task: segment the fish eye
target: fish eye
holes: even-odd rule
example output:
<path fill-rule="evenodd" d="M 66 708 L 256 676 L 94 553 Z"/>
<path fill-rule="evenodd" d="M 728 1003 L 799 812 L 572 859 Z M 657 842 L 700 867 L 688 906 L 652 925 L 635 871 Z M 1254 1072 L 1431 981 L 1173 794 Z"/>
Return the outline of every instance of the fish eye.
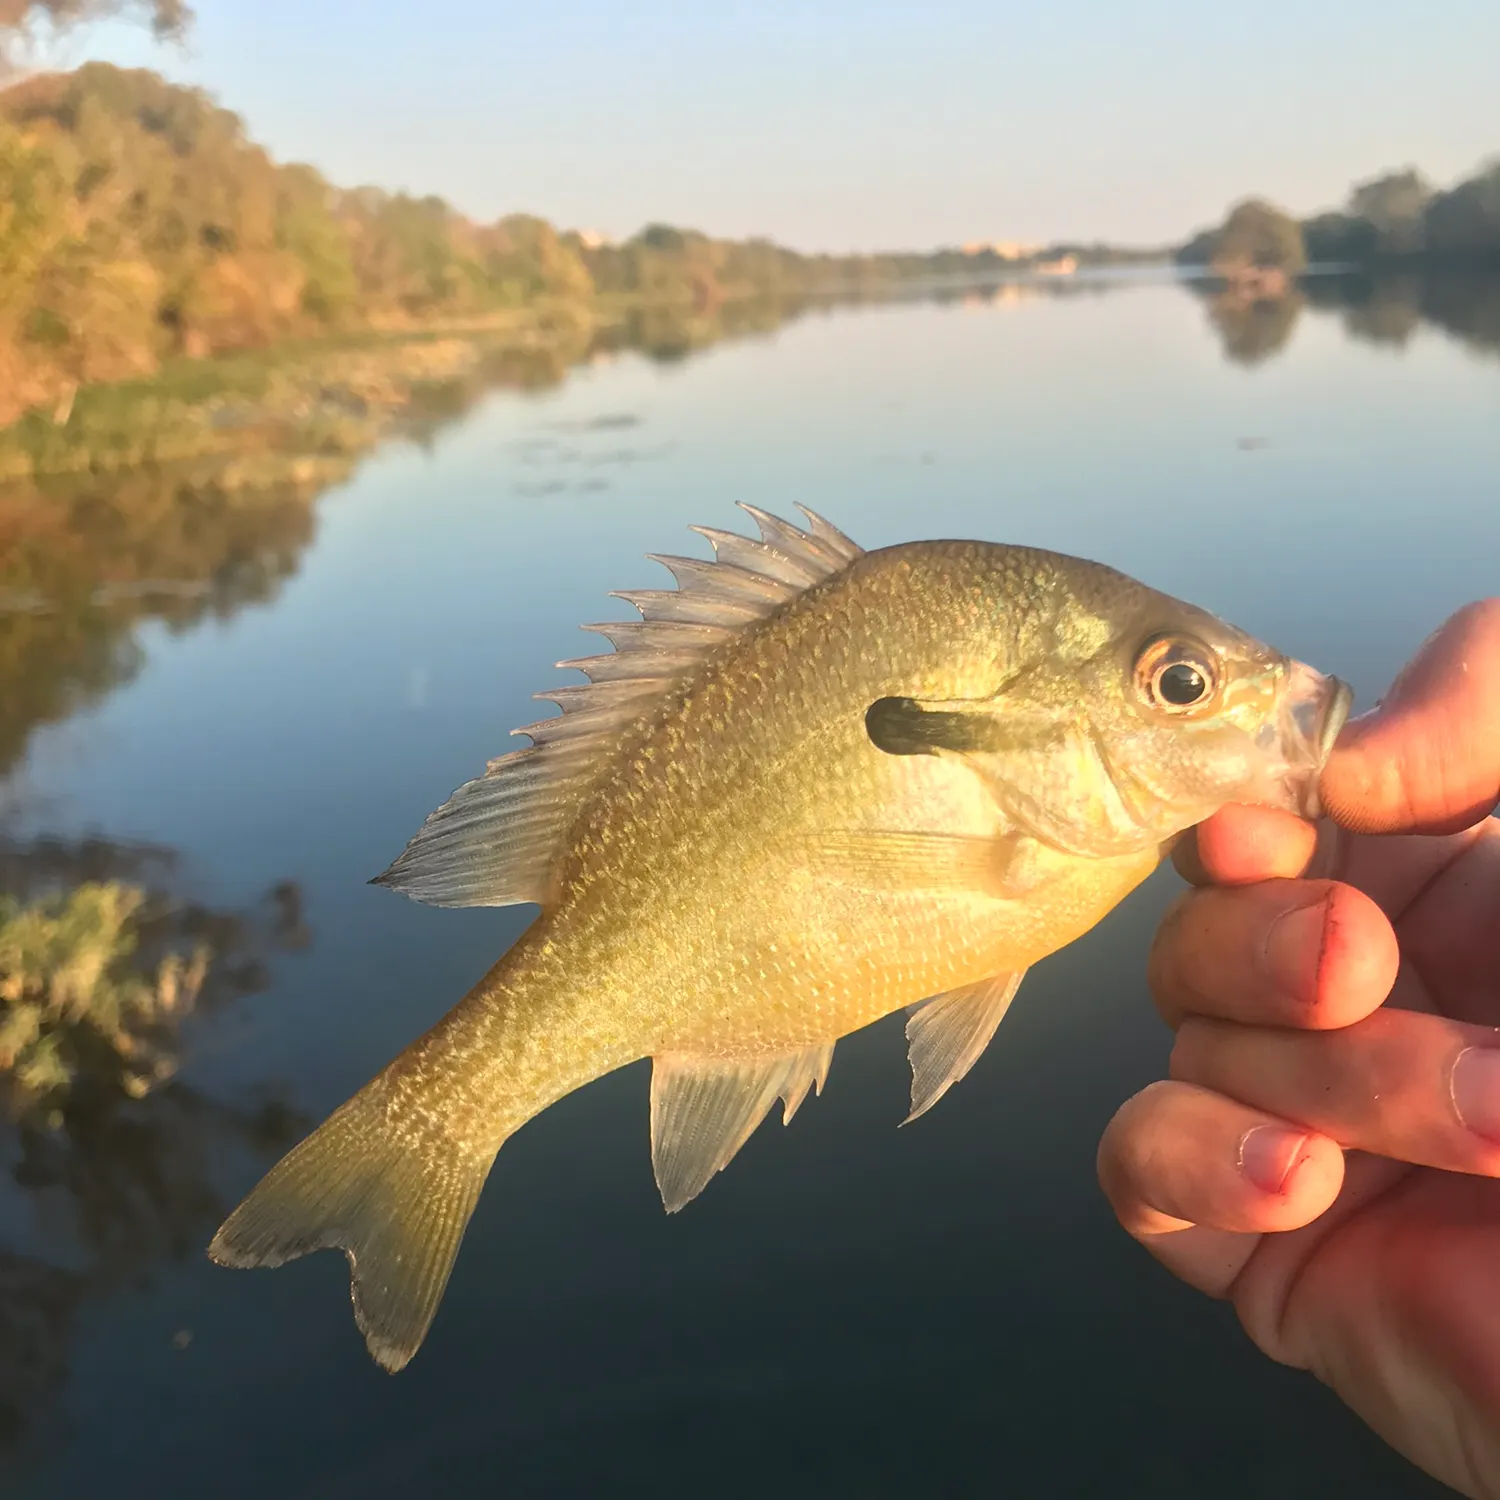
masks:
<path fill-rule="evenodd" d="M 1208 689 L 1205 677 L 1191 664 L 1178 661 L 1158 671 L 1155 686 L 1157 694 L 1164 702 L 1174 706 L 1190 706 L 1206 696 Z"/>
<path fill-rule="evenodd" d="M 1202 707 L 1215 699 L 1219 683 L 1219 674 L 1214 655 L 1208 648 L 1190 639 L 1159 637 L 1149 642 L 1138 657 L 1135 670 L 1137 688 L 1148 704 L 1169 713 L 1182 714 Z"/>

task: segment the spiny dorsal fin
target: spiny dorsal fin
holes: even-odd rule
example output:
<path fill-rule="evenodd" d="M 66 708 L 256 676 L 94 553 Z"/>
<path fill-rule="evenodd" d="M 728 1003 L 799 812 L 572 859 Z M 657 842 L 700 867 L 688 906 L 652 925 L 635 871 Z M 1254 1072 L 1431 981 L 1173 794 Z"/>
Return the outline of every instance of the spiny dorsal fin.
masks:
<path fill-rule="evenodd" d="M 1026 970 L 1004 974 L 933 997 L 915 1009 L 906 1026 L 912 1075 L 911 1109 L 905 1123 L 910 1123 L 933 1106 L 949 1088 L 968 1072 L 989 1043 L 1014 998 Z"/>
<path fill-rule="evenodd" d="M 793 1054 L 737 1060 L 678 1054 L 659 1055 L 653 1059 L 650 1115 L 653 1168 L 666 1211 L 673 1214 L 699 1194 L 714 1175 L 723 1169 L 754 1132 L 779 1096 L 783 1101 L 784 1123 L 788 1123 L 812 1086 L 821 1094 L 834 1047 L 832 1043 Z"/>
<path fill-rule="evenodd" d="M 863 551 L 824 519 L 801 506 L 807 531 L 744 504 L 761 531 L 760 541 L 713 529 L 694 527 L 714 545 L 713 561 L 652 555 L 672 572 L 679 588 L 617 593 L 639 610 L 642 620 L 584 626 L 612 641 L 614 652 L 557 663 L 583 672 L 591 681 L 535 695 L 558 704 L 563 712 L 512 732 L 530 736 L 533 746 L 493 760 L 483 776 L 465 784 L 428 818 L 395 862 L 374 881 L 428 904 L 443 906 L 502 905 L 550 900 L 556 863 L 585 796 L 602 775 L 626 728 L 654 711 L 670 693 L 697 674 L 710 654 L 747 625 L 776 611 L 808 587 L 841 571 Z"/>

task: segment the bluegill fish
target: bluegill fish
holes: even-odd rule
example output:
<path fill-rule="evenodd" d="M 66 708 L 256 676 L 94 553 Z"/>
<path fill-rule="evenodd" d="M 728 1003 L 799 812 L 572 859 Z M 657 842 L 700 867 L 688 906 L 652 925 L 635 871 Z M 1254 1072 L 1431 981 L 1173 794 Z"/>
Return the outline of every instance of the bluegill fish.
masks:
<path fill-rule="evenodd" d="M 867 552 L 809 511 L 803 529 L 748 507 L 760 540 L 702 527 L 715 559 L 662 557 L 678 588 L 625 594 L 642 619 L 594 626 L 616 649 L 571 663 L 591 680 L 545 693 L 563 712 L 524 729 L 533 744 L 494 761 L 433 814 L 378 882 L 435 906 L 539 904 L 541 916 L 457 1006 L 275 1166 L 218 1231 L 209 1253 L 227 1266 L 274 1265 L 326 1246 L 347 1252 L 356 1319 L 377 1362 L 396 1371 L 416 1353 L 437 1308 L 468 1220 L 498 1149 L 528 1120 L 580 1086 L 640 1058 L 652 1058 L 649 1143 L 665 1208 L 679 1210 L 731 1159 L 779 1099 L 786 1122 L 825 1082 L 837 1039 L 908 1006 L 912 1119 L 931 1107 L 985 1049 L 1029 966 L 1084 934 L 1152 872 L 1172 838 L 1232 800 L 1315 812 L 1317 772 L 1348 710 L 1348 690 L 1202 611 L 1091 561 L 971 540 L 918 542 Z"/>

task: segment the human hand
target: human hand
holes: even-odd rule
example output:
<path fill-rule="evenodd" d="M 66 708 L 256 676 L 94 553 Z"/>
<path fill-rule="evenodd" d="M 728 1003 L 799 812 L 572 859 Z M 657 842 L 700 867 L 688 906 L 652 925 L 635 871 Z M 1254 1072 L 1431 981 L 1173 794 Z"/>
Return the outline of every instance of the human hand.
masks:
<path fill-rule="evenodd" d="M 1424 645 L 1374 713 L 1348 725 L 1323 774 L 1320 791 L 1331 819 L 1315 827 L 1285 814 L 1234 806 L 1202 825 L 1174 858 L 1194 887 L 1167 914 L 1149 959 L 1157 1007 L 1177 1033 L 1169 1075 L 1125 1104 L 1107 1128 L 1099 1151 L 1099 1178 L 1123 1226 L 1177 1275 L 1208 1294 L 1231 1299 L 1248 1334 L 1269 1357 L 1313 1372 L 1388 1442 L 1430 1473 L 1469 1496 L 1500 1500 L 1500 820 L 1490 815 L 1500 800 L 1500 598 L 1460 611 Z"/>

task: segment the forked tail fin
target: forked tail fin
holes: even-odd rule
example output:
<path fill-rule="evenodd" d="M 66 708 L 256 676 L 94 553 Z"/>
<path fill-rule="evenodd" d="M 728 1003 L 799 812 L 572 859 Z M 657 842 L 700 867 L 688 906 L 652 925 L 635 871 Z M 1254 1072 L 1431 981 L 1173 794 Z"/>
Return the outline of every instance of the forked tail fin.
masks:
<path fill-rule="evenodd" d="M 400 1088 L 387 1072 L 373 1080 L 279 1162 L 220 1227 L 208 1250 L 212 1260 L 233 1267 L 277 1266 L 319 1248 L 343 1248 L 350 1263 L 353 1312 L 373 1358 L 388 1371 L 398 1371 L 412 1358 L 427 1332 L 444 1291 L 461 1240 L 495 1155 L 495 1145 L 468 1143 L 446 1129 L 443 1109 L 427 1109 L 409 1074 Z"/>

